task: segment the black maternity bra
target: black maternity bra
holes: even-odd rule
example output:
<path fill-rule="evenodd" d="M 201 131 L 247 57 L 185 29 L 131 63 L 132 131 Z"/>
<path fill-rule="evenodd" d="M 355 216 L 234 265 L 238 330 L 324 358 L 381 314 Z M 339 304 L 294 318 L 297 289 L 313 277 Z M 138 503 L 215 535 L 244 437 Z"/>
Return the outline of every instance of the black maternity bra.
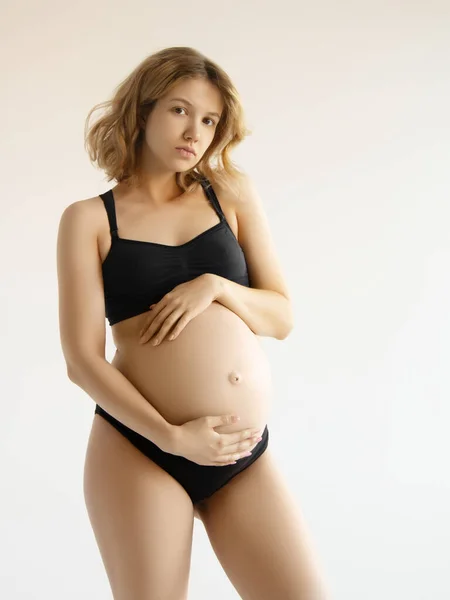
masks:
<path fill-rule="evenodd" d="M 149 310 L 149 306 L 160 301 L 162 297 L 178 285 L 193 279 L 205 273 L 213 273 L 250 288 L 247 266 L 243 250 L 228 223 L 210 182 L 205 178 L 201 182 L 205 195 L 214 208 L 220 220 L 217 224 L 206 230 L 184 244 L 174 246 L 151 242 L 119 238 L 113 193 L 111 189 L 101 195 L 108 216 L 111 238 L 111 247 L 102 265 L 105 302 L 105 313 L 110 326 Z"/>

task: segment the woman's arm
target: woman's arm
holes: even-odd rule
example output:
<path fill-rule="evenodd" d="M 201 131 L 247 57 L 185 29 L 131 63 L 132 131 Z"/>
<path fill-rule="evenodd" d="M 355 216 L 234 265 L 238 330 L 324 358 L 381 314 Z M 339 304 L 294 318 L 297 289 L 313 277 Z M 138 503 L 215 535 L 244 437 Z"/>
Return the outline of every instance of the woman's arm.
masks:
<path fill-rule="evenodd" d="M 217 296 L 215 301 L 222 304 L 237 314 L 256 335 L 273 337 L 280 340 L 285 339 L 293 328 L 293 311 L 288 289 L 276 251 L 267 217 L 260 197 L 251 179 L 246 175 L 240 183 L 238 192 L 228 195 L 235 211 L 238 227 L 238 240 L 243 250 L 247 264 L 251 287 L 247 287 L 218 276 L 213 275 Z"/>
<path fill-rule="evenodd" d="M 94 355 L 86 360 L 81 359 L 71 365 L 68 374 L 70 380 L 82 389 L 100 406 L 108 413 L 125 425 L 156 444 L 160 449 L 164 450 L 170 446 L 170 441 L 173 436 L 175 427 L 167 422 L 153 406 L 147 401 L 121 372 L 106 360 Z"/>
<path fill-rule="evenodd" d="M 256 289 L 247 287 L 213 274 L 217 291 L 215 301 L 225 306 L 240 317 L 256 335 L 272 337 L 281 340 L 285 339 L 292 329 L 292 312 L 290 300 L 280 293 L 267 289 Z"/>
<path fill-rule="evenodd" d="M 150 440 L 163 450 L 170 441 L 174 429 L 121 372 L 111 365 L 105 358 L 105 345 L 106 341 L 104 295 L 100 256 L 98 252 L 95 211 L 94 199 L 74 202 L 64 210 L 60 221 L 57 244 L 57 259 L 60 337 L 69 379 L 85 391 L 100 407 L 127 426 Z"/>

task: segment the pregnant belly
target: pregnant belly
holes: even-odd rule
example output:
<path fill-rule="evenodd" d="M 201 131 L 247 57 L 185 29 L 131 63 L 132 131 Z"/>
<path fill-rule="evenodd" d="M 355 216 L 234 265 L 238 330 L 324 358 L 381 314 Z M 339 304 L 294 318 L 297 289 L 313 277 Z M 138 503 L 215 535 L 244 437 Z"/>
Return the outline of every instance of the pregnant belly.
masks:
<path fill-rule="evenodd" d="M 169 423 L 177 425 L 202 416 L 237 414 L 241 417 L 239 424 L 220 427 L 217 432 L 228 432 L 247 427 L 264 427 L 267 422 L 271 405 L 272 383 L 269 363 L 258 338 L 237 315 L 219 303 L 213 302 L 205 311 L 190 321 L 174 341 L 165 340 L 158 346 L 154 347 L 149 343 L 139 344 L 138 333 L 148 315 L 141 319 L 138 327 L 113 327 L 113 336 L 117 351 L 112 362 Z"/>

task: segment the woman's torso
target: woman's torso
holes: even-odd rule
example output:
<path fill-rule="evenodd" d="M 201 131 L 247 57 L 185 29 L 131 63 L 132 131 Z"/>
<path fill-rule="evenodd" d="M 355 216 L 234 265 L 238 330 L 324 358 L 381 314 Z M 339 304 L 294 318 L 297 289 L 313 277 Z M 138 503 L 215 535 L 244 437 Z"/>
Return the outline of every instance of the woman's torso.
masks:
<path fill-rule="evenodd" d="M 106 294 L 110 293 L 107 304 L 113 339 L 117 349 L 112 364 L 124 374 L 166 420 L 173 424 L 180 424 L 204 415 L 240 414 L 239 427 L 263 427 L 267 423 L 271 400 L 271 377 L 269 363 L 258 338 L 240 317 L 218 302 L 214 302 L 204 311 L 191 320 L 174 341 L 165 340 L 158 346 L 139 343 L 139 333 L 149 317 L 148 307 L 179 282 L 188 281 L 204 272 L 216 272 L 249 286 L 244 255 L 237 239 L 237 222 L 231 202 L 227 202 L 225 192 L 218 196 L 205 193 L 201 186 L 194 192 L 183 196 L 182 204 L 174 202 L 151 216 L 148 208 L 133 199 L 131 194 L 118 194 L 118 185 L 110 195 L 108 212 L 114 205 L 116 233 L 111 234 L 111 221 L 105 221 L 98 238 Z M 237 429 L 234 424 L 222 431 Z"/>

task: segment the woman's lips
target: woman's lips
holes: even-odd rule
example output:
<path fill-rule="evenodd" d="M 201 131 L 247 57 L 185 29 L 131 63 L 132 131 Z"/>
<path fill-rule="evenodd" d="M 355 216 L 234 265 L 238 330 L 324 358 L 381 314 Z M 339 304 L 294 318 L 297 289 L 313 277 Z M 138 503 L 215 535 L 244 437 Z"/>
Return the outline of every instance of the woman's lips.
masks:
<path fill-rule="evenodd" d="M 187 158 L 191 158 L 195 157 L 194 153 L 180 148 L 176 148 L 180 155 Z"/>

